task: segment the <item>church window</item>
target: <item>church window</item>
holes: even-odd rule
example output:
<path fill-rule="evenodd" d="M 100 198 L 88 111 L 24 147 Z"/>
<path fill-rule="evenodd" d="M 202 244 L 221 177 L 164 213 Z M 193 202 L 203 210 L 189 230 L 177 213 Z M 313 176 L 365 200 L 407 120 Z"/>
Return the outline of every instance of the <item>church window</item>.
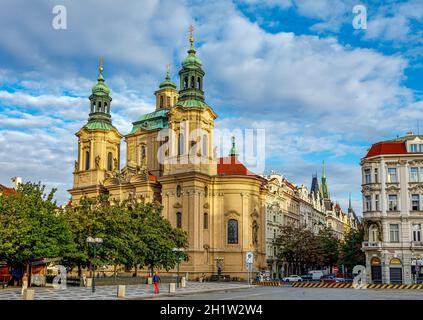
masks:
<path fill-rule="evenodd" d="M 112 171 L 113 167 L 113 157 L 112 152 L 109 152 L 108 155 L 107 167 L 108 171 Z"/>
<path fill-rule="evenodd" d="M 163 96 L 160 96 L 160 108 L 163 108 L 164 105 Z"/>
<path fill-rule="evenodd" d="M 176 224 L 177 228 L 182 228 L 182 214 L 179 212 L 177 212 L 176 215 Z"/>
<path fill-rule="evenodd" d="M 107 104 L 105 101 L 104 106 L 104 112 L 108 112 L 107 113 L 109 112 L 107 108 Z"/>
<path fill-rule="evenodd" d="M 191 88 L 195 88 L 195 79 L 193 75 L 191 78 Z"/>
<path fill-rule="evenodd" d="M 177 197 L 180 197 L 181 195 L 181 187 L 179 184 L 176 189 L 176 193 Z"/>
<path fill-rule="evenodd" d="M 238 242 L 238 221 L 234 219 L 230 219 L 227 226 L 228 228 L 228 235 L 227 233 L 228 239 L 228 244 L 237 244 Z"/>
<path fill-rule="evenodd" d="M 183 155 L 184 153 L 184 136 L 181 132 L 179 135 L 178 144 L 179 142 L 178 151 L 178 155 Z"/>
<path fill-rule="evenodd" d="M 199 76 L 197 79 L 197 88 L 198 90 L 202 90 L 201 82 L 201 78 Z"/>
<path fill-rule="evenodd" d="M 85 156 L 85 170 L 89 170 L 90 168 L 90 152 L 88 151 L 86 151 Z"/>
<path fill-rule="evenodd" d="M 141 147 L 141 163 L 145 160 L 146 156 L 146 148 L 143 144 Z"/>
<path fill-rule="evenodd" d="M 102 111 L 101 108 L 101 103 L 99 100 L 97 107 L 98 107 L 97 112 L 101 112 Z"/>
<path fill-rule="evenodd" d="M 202 149 L 203 147 L 202 153 L 204 157 L 207 157 L 208 155 L 208 137 L 205 133 L 203 136 L 203 145 Z"/>
<path fill-rule="evenodd" d="M 186 75 L 184 78 L 184 89 L 187 89 L 188 87 L 188 78 Z"/>
<path fill-rule="evenodd" d="M 208 229 L 208 213 L 204 213 L 203 220 L 203 225 L 204 229 Z"/>

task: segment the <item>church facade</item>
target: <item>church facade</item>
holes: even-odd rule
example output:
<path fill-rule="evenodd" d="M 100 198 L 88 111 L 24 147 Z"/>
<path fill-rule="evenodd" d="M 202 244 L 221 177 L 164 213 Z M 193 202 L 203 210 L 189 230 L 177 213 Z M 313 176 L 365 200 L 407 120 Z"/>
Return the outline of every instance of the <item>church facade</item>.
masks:
<path fill-rule="evenodd" d="M 104 80 L 102 62 L 97 84 L 91 89 L 89 121 L 76 133 L 78 140 L 78 154 L 75 162 L 73 187 L 69 191 L 74 205 L 83 197 L 94 197 L 103 193 L 117 201 L 158 202 L 163 206 L 162 214 L 172 225 L 187 232 L 189 243 L 187 250 L 189 261 L 181 263 L 180 270 L 195 278 L 204 273 L 208 276 L 219 273 L 247 279 L 245 256 L 248 251 L 254 252 L 254 271 L 266 268 L 265 221 L 266 179 L 251 172 L 238 160 L 234 137 L 230 154 L 226 157 L 218 158 L 213 147 L 214 122 L 217 116 L 212 107 L 206 103 L 204 92 L 204 73 L 201 60 L 197 56 L 191 31 L 189 54 L 182 62 L 179 73 L 180 81 L 179 92 L 170 77 L 169 71 L 156 92 L 156 109 L 152 112 L 141 116 L 134 122 L 131 132 L 123 136 L 113 125 L 110 113 L 112 102 L 109 89 Z M 126 163 L 121 164 L 120 143 L 126 143 Z"/>

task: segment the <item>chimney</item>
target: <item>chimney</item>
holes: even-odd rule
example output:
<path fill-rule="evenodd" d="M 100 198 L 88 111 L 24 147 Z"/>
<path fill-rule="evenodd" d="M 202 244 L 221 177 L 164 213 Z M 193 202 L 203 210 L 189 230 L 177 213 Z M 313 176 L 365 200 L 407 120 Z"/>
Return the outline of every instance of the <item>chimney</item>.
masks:
<path fill-rule="evenodd" d="M 11 180 L 12 188 L 16 190 L 18 188 L 19 184 L 23 183 L 22 182 L 22 178 L 20 177 L 13 177 Z"/>

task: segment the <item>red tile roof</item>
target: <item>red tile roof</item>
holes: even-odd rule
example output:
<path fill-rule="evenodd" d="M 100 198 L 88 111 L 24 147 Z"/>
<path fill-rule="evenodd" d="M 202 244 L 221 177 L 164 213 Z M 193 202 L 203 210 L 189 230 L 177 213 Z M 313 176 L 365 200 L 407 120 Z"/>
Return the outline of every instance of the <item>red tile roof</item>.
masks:
<path fill-rule="evenodd" d="M 406 146 L 404 141 L 384 141 L 372 145 L 372 146 L 365 157 L 366 158 L 372 157 L 380 155 L 399 154 L 407 154 Z"/>
<path fill-rule="evenodd" d="M 254 173 L 250 171 L 240 162 L 239 161 L 236 156 L 229 156 L 227 157 L 223 157 L 219 158 L 219 160 L 217 164 L 217 174 L 220 175 L 248 175 L 256 177 L 260 177 Z"/>
<path fill-rule="evenodd" d="M 6 195 L 10 194 L 15 192 L 16 191 L 12 188 L 10 188 L 0 184 L 0 193 L 4 193 Z"/>

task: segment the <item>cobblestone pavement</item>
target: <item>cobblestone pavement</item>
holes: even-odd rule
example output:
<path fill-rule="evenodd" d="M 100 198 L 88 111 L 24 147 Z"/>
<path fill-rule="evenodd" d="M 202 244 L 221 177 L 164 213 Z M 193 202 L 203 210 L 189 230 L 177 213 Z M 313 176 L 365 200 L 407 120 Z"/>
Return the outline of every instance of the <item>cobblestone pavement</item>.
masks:
<path fill-rule="evenodd" d="M 242 289 L 251 287 L 244 283 L 224 283 L 210 282 L 212 283 L 187 282 L 186 288 L 178 288 L 176 293 L 169 293 L 169 284 L 161 284 L 159 287 L 160 291 L 159 295 L 154 295 L 154 285 L 148 285 L 144 284 L 138 285 L 126 285 L 126 299 L 142 299 L 163 297 L 171 300 L 173 295 L 189 294 L 194 295 L 199 293 L 226 290 Z M 64 290 L 49 288 L 36 287 L 32 288 L 35 292 L 34 299 L 37 300 L 115 300 L 121 298 L 117 298 L 117 286 L 97 286 L 94 295 L 91 288 L 79 287 L 69 287 Z M 0 289 L 0 300 L 22 300 L 21 292 L 21 288 L 9 288 L 5 289 Z"/>

